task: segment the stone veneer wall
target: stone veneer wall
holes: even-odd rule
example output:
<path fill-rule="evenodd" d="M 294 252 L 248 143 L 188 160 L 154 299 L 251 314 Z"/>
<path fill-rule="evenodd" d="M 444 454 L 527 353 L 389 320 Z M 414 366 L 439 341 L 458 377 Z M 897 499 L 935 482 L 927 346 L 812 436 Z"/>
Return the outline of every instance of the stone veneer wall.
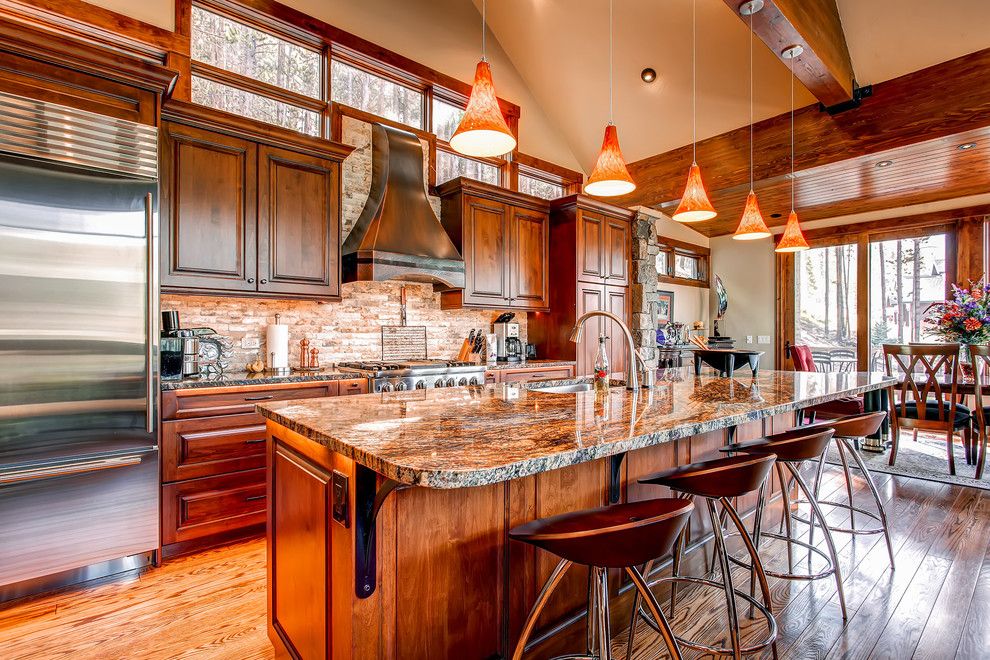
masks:
<path fill-rule="evenodd" d="M 631 330 L 635 345 L 643 358 L 652 369 L 657 366 L 656 344 L 656 327 L 655 312 L 659 299 L 658 274 L 656 268 L 656 258 L 659 253 L 659 244 L 655 217 L 639 211 L 633 221 L 632 252 L 632 283 L 630 287 Z"/>
<path fill-rule="evenodd" d="M 282 323 L 290 325 L 290 364 L 298 364 L 299 342 L 305 335 L 320 352 L 321 364 L 357 359 L 381 359 L 381 326 L 399 324 L 399 301 L 401 282 L 356 282 L 343 285 L 341 303 L 206 296 L 161 295 L 161 309 L 178 309 L 183 327 L 209 327 L 234 341 L 234 354 L 231 362 L 232 368 L 240 368 L 259 354 L 266 355 L 264 348 L 265 327 L 280 313 Z M 440 294 L 435 294 L 430 285 L 407 283 L 407 324 L 427 326 L 428 354 L 431 358 L 455 358 L 462 342 L 473 328 L 491 332 L 490 325 L 499 312 L 468 310 L 440 310 Z M 348 235 L 364 205 L 371 185 L 371 124 L 344 116 L 342 124 L 342 141 L 356 148 L 342 166 L 342 240 Z M 516 321 L 520 322 L 524 342 L 526 334 L 526 313 L 517 313 Z M 440 199 L 430 196 L 430 203 L 439 216 Z M 249 348 L 253 341 L 260 341 L 261 348 Z M 429 163 L 424 151 L 424 172 Z"/>

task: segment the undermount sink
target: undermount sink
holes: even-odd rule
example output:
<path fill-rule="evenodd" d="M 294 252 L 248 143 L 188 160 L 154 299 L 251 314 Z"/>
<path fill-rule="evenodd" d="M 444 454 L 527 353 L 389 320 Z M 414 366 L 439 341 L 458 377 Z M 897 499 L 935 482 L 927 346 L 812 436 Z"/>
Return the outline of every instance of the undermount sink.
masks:
<path fill-rule="evenodd" d="M 541 387 L 534 387 L 530 388 L 532 392 L 549 393 L 575 393 L 591 391 L 593 388 L 593 384 L 586 382 L 580 382 L 578 383 Z"/>

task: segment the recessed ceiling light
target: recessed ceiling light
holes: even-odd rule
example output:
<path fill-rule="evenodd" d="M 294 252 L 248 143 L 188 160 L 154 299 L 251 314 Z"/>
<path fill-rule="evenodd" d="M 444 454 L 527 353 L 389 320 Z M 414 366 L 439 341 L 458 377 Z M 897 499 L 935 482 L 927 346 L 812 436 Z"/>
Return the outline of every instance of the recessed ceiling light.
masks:
<path fill-rule="evenodd" d="M 655 81 L 657 77 L 657 73 L 653 68 L 647 67 L 642 70 L 640 75 L 642 80 L 647 83 L 651 83 Z"/>
<path fill-rule="evenodd" d="M 880 168 L 884 168 L 889 166 L 893 164 L 893 160 L 883 160 L 876 163 L 876 167 Z"/>
<path fill-rule="evenodd" d="M 958 146 L 959 151 L 960 150 L 968 150 L 973 148 L 977 145 L 976 144 L 975 142 L 971 142 L 963 144 L 962 144 Z"/>

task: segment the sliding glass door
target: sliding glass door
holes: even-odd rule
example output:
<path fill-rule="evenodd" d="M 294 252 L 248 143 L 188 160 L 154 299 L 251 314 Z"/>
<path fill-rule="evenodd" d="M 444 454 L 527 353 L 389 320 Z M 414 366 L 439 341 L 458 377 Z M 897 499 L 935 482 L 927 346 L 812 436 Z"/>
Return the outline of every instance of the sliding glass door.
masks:
<path fill-rule="evenodd" d="M 857 328 L 857 244 L 843 244 L 812 249 L 795 254 L 794 275 L 794 320 L 795 326 L 794 343 L 807 346 L 811 349 L 816 368 L 820 371 L 855 371 L 858 341 Z"/>

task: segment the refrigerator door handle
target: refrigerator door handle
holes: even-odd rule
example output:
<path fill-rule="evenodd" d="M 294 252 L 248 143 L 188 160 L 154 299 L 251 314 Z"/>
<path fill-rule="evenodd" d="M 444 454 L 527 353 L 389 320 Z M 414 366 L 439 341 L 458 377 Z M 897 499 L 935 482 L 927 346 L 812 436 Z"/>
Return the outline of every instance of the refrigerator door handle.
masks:
<path fill-rule="evenodd" d="M 147 316 L 146 367 L 147 378 L 146 421 L 146 430 L 149 434 L 155 432 L 155 391 L 154 364 L 157 341 L 155 329 L 156 317 L 156 289 L 157 253 L 154 238 L 154 227 L 153 194 L 149 192 L 145 197 L 145 213 L 147 244 L 147 298 L 146 302 Z"/>
<path fill-rule="evenodd" d="M 49 466 L 34 467 L 11 471 L 0 475 L 0 485 L 7 485 L 64 476 L 132 466 L 142 463 L 143 454 L 135 454 L 91 460 L 86 460 Z"/>

